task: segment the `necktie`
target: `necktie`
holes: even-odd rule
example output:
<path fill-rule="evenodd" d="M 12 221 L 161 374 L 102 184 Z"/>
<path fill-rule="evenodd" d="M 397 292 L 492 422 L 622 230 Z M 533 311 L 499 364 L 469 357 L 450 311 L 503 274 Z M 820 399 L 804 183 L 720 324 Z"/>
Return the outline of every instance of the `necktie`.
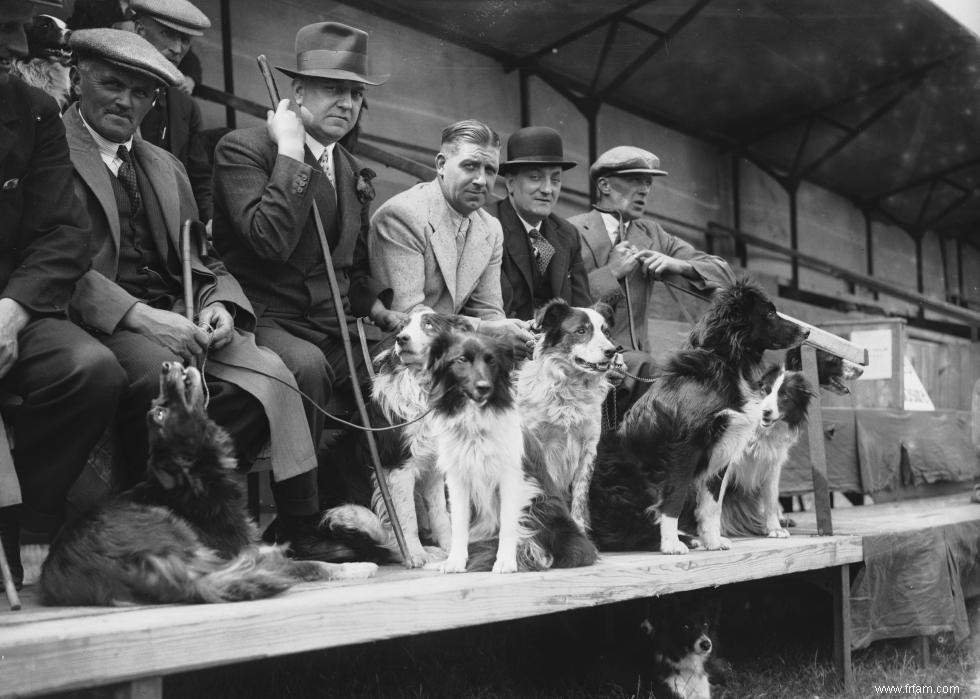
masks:
<path fill-rule="evenodd" d="M 530 230 L 528 234 L 531 240 L 532 250 L 540 273 L 544 274 L 555 252 L 553 245 L 542 236 L 539 230 L 535 228 Z"/>
<path fill-rule="evenodd" d="M 336 185 L 335 174 L 333 170 L 331 157 L 329 151 L 325 149 L 321 155 L 319 162 L 321 168 L 331 185 L 336 189 Z"/>
<path fill-rule="evenodd" d="M 122 162 L 117 173 L 117 177 L 120 181 L 125 189 L 131 205 L 131 213 L 135 216 L 141 208 L 141 199 L 135 169 L 133 165 L 130 152 L 124 146 L 120 145 L 117 151 L 117 156 Z"/>

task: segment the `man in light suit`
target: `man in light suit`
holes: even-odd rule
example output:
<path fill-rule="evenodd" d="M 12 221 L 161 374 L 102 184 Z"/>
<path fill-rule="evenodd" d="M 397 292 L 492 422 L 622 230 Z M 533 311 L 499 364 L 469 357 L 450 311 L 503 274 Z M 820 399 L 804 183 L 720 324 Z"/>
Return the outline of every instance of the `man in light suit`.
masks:
<path fill-rule="evenodd" d="M 118 416 L 120 444 L 131 470 L 129 481 L 140 478 L 147 453 L 145 414 L 157 392 L 161 365 L 165 361 L 195 361 L 203 367 L 209 393 L 208 414 L 232 435 L 239 458 L 246 464 L 271 436 L 272 468 L 279 485 L 275 501 L 295 558 L 335 560 L 334 547 L 317 536 L 318 498 L 313 445 L 293 377 L 276 353 L 256 347 L 251 331 L 256 323 L 247 297 L 219 259 L 194 248 L 190 259 L 196 321 L 185 318 L 179 235 L 184 220 L 197 220 L 197 210 L 185 172 L 173 155 L 142 140 L 137 131 L 159 85 L 180 81 L 180 72 L 146 41 L 132 33 L 111 29 L 91 29 L 74 32 L 71 41 L 77 57 L 72 79 L 80 99 L 64 116 L 75 177 L 75 189 L 93 221 L 93 268 L 79 280 L 72 301 L 73 317 L 111 350 L 129 378 Z"/>
<path fill-rule="evenodd" d="M 600 155 L 589 171 L 595 188 L 596 202 L 592 211 L 568 219 L 578 228 L 583 243 L 582 252 L 591 290 L 596 299 L 610 302 L 615 310 L 614 341 L 633 350 L 647 351 L 648 334 L 648 301 L 654 282 L 662 278 L 685 285 L 702 294 L 709 294 L 734 282 L 734 276 L 728 264 L 721 258 L 698 251 L 691 245 L 668 233 L 656 222 L 643 217 L 654 177 L 666 175 L 657 156 L 645 150 L 630 146 L 618 146 Z"/>
<path fill-rule="evenodd" d="M 417 185 L 391 198 L 380 207 L 372 218 L 369 238 L 371 266 L 375 278 L 393 288 L 392 308 L 406 313 L 426 309 L 441 313 L 466 315 L 475 329 L 509 338 L 520 351 L 532 338 L 521 322 L 506 318 L 503 308 L 500 276 L 503 251 L 503 233 L 499 221 L 482 209 L 497 177 L 500 142 L 496 133 L 482 122 L 467 120 L 449 125 L 443 132 L 440 151 L 436 158 L 436 180 Z"/>
<path fill-rule="evenodd" d="M 575 166 L 574 162 L 564 160 L 562 139 L 558 132 L 548 127 L 533 126 L 520 129 L 511 135 L 507 144 L 507 160 L 500 165 L 500 174 L 505 178 L 508 198 L 488 208 L 500 221 L 504 236 L 504 251 L 501 272 L 501 284 L 504 308 L 507 317 L 532 320 L 537 309 L 552 298 L 561 298 L 575 306 L 590 306 L 592 301 L 581 253 L 581 242 L 577 229 L 566 220 L 555 215 L 553 211 L 560 195 L 562 172 Z"/>

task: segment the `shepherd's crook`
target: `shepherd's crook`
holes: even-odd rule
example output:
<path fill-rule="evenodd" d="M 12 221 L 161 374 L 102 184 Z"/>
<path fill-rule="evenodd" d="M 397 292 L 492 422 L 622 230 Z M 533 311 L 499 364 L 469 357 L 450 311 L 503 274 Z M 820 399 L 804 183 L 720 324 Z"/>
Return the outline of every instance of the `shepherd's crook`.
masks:
<path fill-rule="evenodd" d="M 352 344 L 331 254 L 318 208 L 315 201 L 312 205 L 312 212 L 319 241 L 323 254 L 332 297 L 338 321 L 351 379 L 352 388 L 363 425 L 370 428 L 371 424 L 358 379 Z M 367 440 L 377 483 L 405 565 L 410 566 L 411 560 L 407 545 L 391 497 L 373 433 L 366 431 L 365 436 Z M 280 100 L 277 88 L 265 55 L 259 55 L 257 61 L 269 94 L 273 111 L 277 108 Z"/>

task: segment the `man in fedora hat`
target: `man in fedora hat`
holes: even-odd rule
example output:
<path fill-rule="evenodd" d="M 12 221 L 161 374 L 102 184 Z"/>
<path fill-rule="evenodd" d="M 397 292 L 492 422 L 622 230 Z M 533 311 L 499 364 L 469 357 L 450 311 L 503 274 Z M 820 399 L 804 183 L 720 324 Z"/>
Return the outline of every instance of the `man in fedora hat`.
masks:
<path fill-rule="evenodd" d="M 542 126 L 530 126 L 514 132 L 507 141 L 507 160 L 500 164 L 499 171 L 504 178 L 508 197 L 488 208 L 500 221 L 504 235 L 501 284 L 504 309 L 508 317 L 531 321 L 537 308 L 553 298 L 559 297 L 576 306 L 589 306 L 592 301 L 581 253 L 581 244 L 577 229 L 566 220 L 553 213 L 561 191 L 562 173 L 577 164 L 564 159 L 562 139 L 558 131 Z"/>
<path fill-rule="evenodd" d="M 466 315 L 475 329 L 507 338 L 521 358 L 526 356 L 528 345 L 533 339 L 522 323 L 505 317 L 501 292 L 501 268 L 503 252 L 503 235 L 499 221 L 483 209 L 497 177 L 500 144 L 499 136 L 485 124 L 476 120 L 462 120 L 443 129 L 440 150 L 436 157 L 436 179 L 419 184 L 387 200 L 372 217 L 370 237 L 372 269 L 378 278 L 391 286 L 394 292 L 393 308 L 407 312 L 428 309 L 439 313 Z"/>
<path fill-rule="evenodd" d="M 13 59 L 28 55 L 25 26 L 31 23 L 35 7 L 29 0 L 0 0 L 0 229 L 0 390 L 23 398 L 11 419 L 17 437 L 13 461 L 6 438 L 0 438 L 0 538 L 18 588 L 23 580 L 19 543 L 21 528 L 43 534 L 54 535 L 65 516 L 66 497 L 92 449 L 112 419 L 124 384 L 124 375 L 109 350 L 67 319 L 66 310 L 73 285 L 89 267 L 90 220 L 72 191 L 72 171 L 64 129 L 57 104 L 47 94 L 10 76 Z"/>
<path fill-rule="evenodd" d="M 122 477 L 139 478 L 147 453 L 146 412 L 157 393 L 161 363 L 167 361 L 198 362 L 208 383 L 208 414 L 231 434 L 240 463 L 246 466 L 271 438 L 272 471 L 278 485 L 274 492 L 281 528 L 295 558 L 329 560 L 350 556 L 350 552 L 324 540 L 315 532 L 319 513 L 315 453 L 304 411 L 292 374 L 275 352 L 256 346 L 254 310 L 236 280 L 212 251 L 190 245 L 191 290 L 195 320 L 185 317 L 181 232 L 184 221 L 197 219 L 197 211 L 186 174 L 175 156 L 141 139 L 138 129 L 159 87 L 180 81 L 179 71 L 145 40 L 133 33 L 112 29 L 92 29 L 75 31 L 71 40 L 78 61 L 72 76 L 80 99 L 64 116 L 75 174 L 75 189 L 93 221 L 92 269 L 79 280 L 71 303 L 74 316 L 113 352 L 129 379 L 118 413 L 119 442 L 131 471 Z"/>
<path fill-rule="evenodd" d="M 206 150 L 200 106 L 181 85 L 169 85 L 159 91 L 153 107 L 143 120 L 140 130 L 143 139 L 174 154 L 184 166 L 190 180 L 201 220 L 206 222 L 212 219 L 213 202 L 210 159 Z M 207 16 L 188 0 L 132 0 L 129 7 L 133 22 L 133 30 L 157 49 L 175 66 L 179 65 L 189 51 L 192 39 L 203 34 L 212 25 Z M 181 74 L 181 82 L 187 78 Z"/>
<path fill-rule="evenodd" d="M 646 351 L 648 347 L 648 302 L 655 280 L 665 278 L 685 285 L 701 293 L 709 293 L 734 282 L 734 276 L 728 264 L 721 258 L 698 251 L 691 245 L 668 233 L 657 222 L 643 217 L 654 178 L 667 175 L 656 155 L 638 147 L 618 146 L 601 154 L 589 169 L 595 191 L 595 203 L 592 210 L 568 219 L 578 229 L 583 243 L 582 253 L 593 296 L 613 304 L 616 317 L 613 340 L 628 349 Z"/>
<path fill-rule="evenodd" d="M 350 378 L 314 215 L 314 202 L 322 220 L 347 320 L 368 315 L 382 330 L 395 330 L 405 316 L 387 310 L 392 291 L 371 278 L 366 239 L 374 172 L 362 167 L 338 142 L 354 128 L 362 108 L 366 86 L 382 85 L 389 76 L 373 74 L 368 65 L 367 32 L 335 22 L 322 22 L 301 27 L 296 38 L 296 69 L 277 68 L 292 79 L 292 100 L 284 99 L 268 116 L 266 126 L 229 132 L 218 144 L 215 161 L 215 195 L 214 242 L 228 266 L 239 279 L 258 314 L 257 342 L 278 352 L 297 378 L 298 385 L 317 405 L 306 405 L 314 443 L 318 443 L 325 423 L 318 406 L 326 405 L 336 385 Z"/>

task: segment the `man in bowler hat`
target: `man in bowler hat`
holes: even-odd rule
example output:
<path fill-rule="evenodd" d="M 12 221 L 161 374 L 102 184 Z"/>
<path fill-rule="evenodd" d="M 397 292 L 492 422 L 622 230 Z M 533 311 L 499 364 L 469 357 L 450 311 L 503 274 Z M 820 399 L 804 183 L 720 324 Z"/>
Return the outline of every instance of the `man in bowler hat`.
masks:
<path fill-rule="evenodd" d="M 292 79 L 290 99 L 282 99 L 264 126 L 230 132 L 218 144 L 215 161 L 215 195 L 214 242 L 228 266 L 240 280 L 258 315 L 257 341 L 281 355 L 303 391 L 319 406 L 325 406 L 336 386 L 351 378 L 314 217 L 314 203 L 321 217 L 347 320 L 366 315 L 385 332 L 398 328 L 405 316 L 388 310 L 392 291 L 371 277 L 366 238 L 374 172 L 361 166 L 339 141 L 354 128 L 363 105 L 366 86 L 382 85 L 388 77 L 369 70 L 367 32 L 335 22 L 320 22 L 300 28 L 296 38 L 296 68 L 277 68 Z M 325 419 L 315 405 L 306 405 L 314 443 L 319 443 Z"/>
<path fill-rule="evenodd" d="M 501 285 L 504 308 L 508 317 L 531 321 L 536 310 L 552 298 L 561 298 L 574 306 L 590 306 L 592 301 L 581 253 L 581 242 L 576 228 L 566 220 L 553 213 L 561 191 L 563 172 L 575 166 L 574 162 L 565 160 L 561 135 L 550 127 L 532 126 L 515 131 L 507 141 L 507 160 L 500 164 L 499 171 L 505 181 L 508 197 L 488 208 L 500 221 L 504 234 Z"/>
<path fill-rule="evenodd" d="M 67 319 L 66 311 L 73 286 L 89 267 L 90 223 L 74 193 L 68 147 L 59 109 L 50 96 L 10 76 L 12 60 L 28 54 L 24 26 L 31 23 L 35 7 L 27 0 L 0 0 L 0 229 L 0 390 L 23 398 L 11 420 L 17 437 L 13 472 L 6 438 L 0 445 L 0 538 L 18 588 L 23 579 L 19 542 L 21 529 L 52 536 L 64 521 L 67 492 L 83 468 L 90 451 L 112 419 L 126 379 L 111 352 Z"/>

